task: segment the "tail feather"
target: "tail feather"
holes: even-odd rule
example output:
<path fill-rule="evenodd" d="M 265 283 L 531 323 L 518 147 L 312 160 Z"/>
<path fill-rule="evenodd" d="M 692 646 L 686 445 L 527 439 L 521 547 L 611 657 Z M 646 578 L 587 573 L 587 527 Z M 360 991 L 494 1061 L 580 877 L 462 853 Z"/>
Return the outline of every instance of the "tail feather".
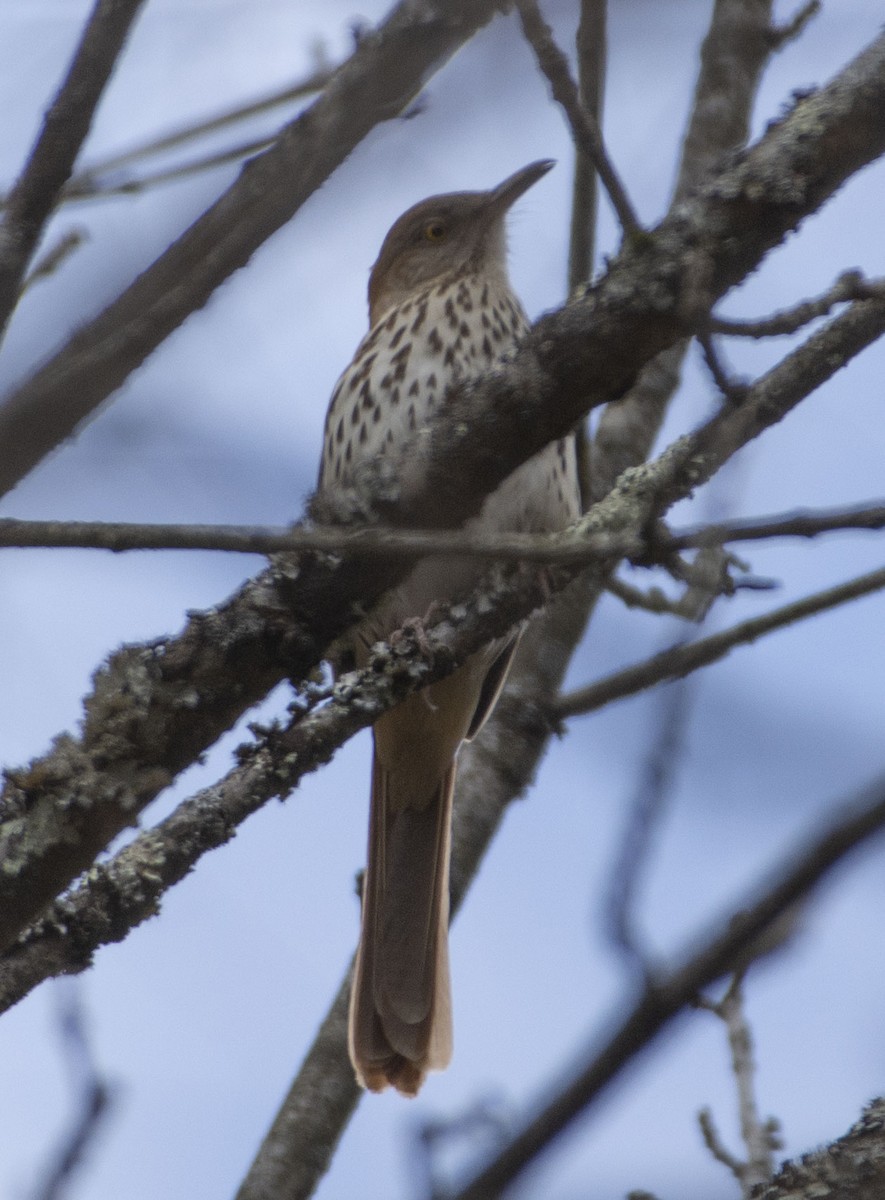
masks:
<path fill-rule="evenodd" d="M 415 1095 L 428 1071 L 445 1068 L 451 1056 L 452 1033 L 448 951 L 448 871 L 455 764 L 450 764 L 425 804 L 420 809 L 391 804 L 389 773 L 375 755 L 373 762 L 368 865 L 364 884 L 361 934 L 350 1007 L 349 1050 L 360 1081 L 375 1092 L 391 1085 L 406 1095 Z"/>

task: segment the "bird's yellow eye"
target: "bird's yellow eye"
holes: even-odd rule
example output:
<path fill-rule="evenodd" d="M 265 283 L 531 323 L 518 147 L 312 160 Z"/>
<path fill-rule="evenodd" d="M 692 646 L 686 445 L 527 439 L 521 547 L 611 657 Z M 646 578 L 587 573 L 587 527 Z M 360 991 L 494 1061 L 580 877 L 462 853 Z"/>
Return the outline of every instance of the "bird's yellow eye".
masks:
<path fill-rule="evenodd" d="M 446 235 L 446 228 L 440 221 L 434 221 L 425 226 L 424 231 L 424 235 L 425 239 L 432 242 L 436 242 L 442 240 Z"/>

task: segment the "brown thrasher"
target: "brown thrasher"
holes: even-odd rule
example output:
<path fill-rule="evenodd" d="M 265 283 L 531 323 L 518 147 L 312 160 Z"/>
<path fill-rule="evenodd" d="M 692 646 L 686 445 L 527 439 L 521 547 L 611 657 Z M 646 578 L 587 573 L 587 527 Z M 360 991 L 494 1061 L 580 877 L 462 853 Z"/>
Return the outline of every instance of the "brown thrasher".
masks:
<path fill-rule="evenodd" d="M 350 1007 L 349 1050 L 360 1083 L 376 1092 L 391 1084 L 406 1096 L 416 1094 L 428 1070 L 446 1067 L 452 1046 L 448 950 L 448 882 L 451 815 L 456 755 L 462 742 L 476 736 L 496 701 L 518 640 L 516 634 L 485 646 L 449 677 L 410 697 L 375 723 L 367 872 L 364 879 L 361 932 Z M 355 465 L 371 457 L 397 453 L 444 401 L 452 382 L 482 373 L 515 345 L 529 325 L 508 280 L 504 221 L 509 207 L 554 165 L 544 160 L 523 168 L 491 191 L 434 196 L 410 208 L 390 229 L 368 282 L 370 329 L 335 388 L 327 415 L 319 488 L 324 493 L 349 484 Z M 470 527 L 485 530 L 555 531 L 576 518 L 579 509 L 574 442 L 570 437 L 550 446 L 512 473 L 487 499 Z M 397 588 L 385 596 L 353 634 L 349 643 L 359 667 L 366 663 L 372 643 L 387 638 L 408 619 L 422 617 L 433 603 L 467 591 L 481 576 L 481 567 L 456 558 L 423 559 Z"/>

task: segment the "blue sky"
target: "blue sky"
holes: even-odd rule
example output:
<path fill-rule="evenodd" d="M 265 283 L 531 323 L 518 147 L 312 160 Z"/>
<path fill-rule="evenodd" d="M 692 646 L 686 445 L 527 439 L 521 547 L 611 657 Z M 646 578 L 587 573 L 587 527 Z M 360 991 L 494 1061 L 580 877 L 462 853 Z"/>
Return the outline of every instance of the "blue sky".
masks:
<path fill-rule="evenodd" d="M 567 134 L 512 20 L 497 20 L 430 83 L 422 114 L 377 128 L 302 211 L 156 353 L 91 424 L 4 500 L 1 515 L 96 519 L 283 523 L 296 517 L 313 485 L 328 394 L 364 330 L 367 271 L 392 220 L 411 203 L 434 192 L 489 186 L 536 157 L 561 163 L 520 202 L 511 222 L 512 277 L 532 316 L 563 300 L 570 154 Z M 358 931 L 353 879 L 364 858 L 369 741 L 361 736 L 284 804 L 270 804 L 165 899 L 161 916 L 101 953 L 81 986 L 98 1064 L 116 1086 L 116 1104 L 73 1197 L 175 1200 L 233 1194 L 340 980 Z M 392 1095 L 364 1099 L 318 1197 L 398 1200 L 416 1196 L 415 1130 L 423 1118 L 453 1116 L 488 1098 L 518 1115 L 623 1008 L 627 984 L 603 931 L 602 908 L 614 848 L 665 698 L 660 691 L 575 721 L 550 753 L 529 796 L 511 810 L 453 932 L 456 1057 L 411 1105 Z M 879 595 L 740 651 L 696 679 L 684 758 L 642 895 L 642 929 L 659 954 L 670 952 L 744 891 L 837 801 L 882 769 L 883 601 Z M 0 762 L 20 764 L 76 723 L 92 670 L 113 647 L 179 629 L 187 610 L 217 603 L 262 564 L 256 557 L 5 550 L 0 587 Z M 879 912 L 884 898 L 881 850 L 866 850 L 823 888 L 793 949 L 751 979 L 748 1004 L 757 1040 L 760 1105 L 781 1118 L 793 1154 L 843 1132 L 885 1080 Z M 152 0 L 138 24 L 83 155 L 84 163 L 282 85 L 307 71 L 316 37 L 334 58 L 347 50 L 350 4 Z M 724 1038 L 711 1017 L 694 1015 L 653 1048 L 519 1193 L 559 1200 L 620 1195 L 632 1188 L 713 1200 L 735 1192 L 699 1142 L 694 1113 L 708 1103 L 733 1142 L 735 1105 Z M 885 439 L 881 410 L 885 349 L 871 349 L 731 464 L 721 488 L 738 516 L 881 497 Z M 63 271 L 24 300 L 0 361 L 0 383 L 7 389 L 144 268 L 235 176 L 232 167 L 138 196 L 63 209 L 49 238 L 82 224 L 90 238 Z M 613 3 L 606 117 L 608 144 L 643 220 L 653 222 L 665 212 L 709 4 L 688 0 L 667 4 Z M 0 1194 L 24 1198 L 72 1103 L 57 1037 L 57 989 L 46 984 L 0 1021 Z M 881 163 L 857 178 L 724 304 L 732 315 L 765 313 L 827 287 L 847 266 L 885 275 Z M 15 0 L 0 12 L 0 72 L 7 98 L 0 136 L 0 182 L 13 180 L 90 7 L 79 0 Z M 713 614 L 715 628 L 881 564 L 881 537 L 859 533 L 808 544 L 778 542 L 741 549 L 756 573 L 780 581 L 776 594 L 743 593 Z M 878 32 L 882 8 L 871 0 L 830 0 L 802 38 L 776 58 L 761 89 L 754 131 L 781 112 L 793 89 L 823 82 Z M 653 652 L 682 632 L 675 621 L 631 612 L 606 598 L 569 674 L 575 685 Z M 693 354 L 660 444 L 695 424 L 713 403 L 712 387 Z M 227 739 L 145 814 L 149 822 L 226 769 L 241 732 Z M 790 343 L 728 346 L 735 370 L 757 373 Z M 603 200 L 599 256 L 616 250 L 617 232 Z M 565 38 L 574 18 L 565 2 L 547 8 Z M 703 517 L 707 497 L 674 513 L 674 524 Z M 288 696 L 280 688 L 262 711 L 281 712 Z M 366 1 L 358 12 L 374 22 L 386 7 Z"/>

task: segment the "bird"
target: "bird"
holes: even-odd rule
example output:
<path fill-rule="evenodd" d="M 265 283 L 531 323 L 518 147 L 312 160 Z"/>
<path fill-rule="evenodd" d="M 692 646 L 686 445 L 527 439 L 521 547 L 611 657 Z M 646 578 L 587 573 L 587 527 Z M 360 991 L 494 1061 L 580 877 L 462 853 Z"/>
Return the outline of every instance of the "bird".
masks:
<path fill-rule="evenodd" d="M 348 1051 L 360 1085 L 374 1092 L 391 1086 L 405 1096 L 415 1096 L 429 1071 L 445 1069 L 452 1054 L 452 1013 L 448 949 L 449 875 L 452 805 L 458 748 L 478 733 L 497 700 L 519 638 L 519 631 L 481 648 L 451 675 L 414 694 L 374 723 L 367 869 L 363 877 L 361 925 L 349 1009 Z M 381 455 L 395 458 L 428 420 L 444 413 L 448 389 L 489 369 L 520 342 L 530 324 L 508 278 L 505 219 L 512 205 L 555 165 L 546 159 L 529 164 L 490 190 L 435 195 L 411 207 L 390 228 L 371 271 L 368 290 L 370 328 L 333 390 L 326 419 L 318 496 L 351 486 L 358 466 Z M 551 531 L 563 528 L 581 513 L 573 435 L 551 444 L 510 474 L 488 498 L 466 527 L 483 531 Z M 481 579 L 481 568 L 465 559 L 432 557 L 420 560 L 403 582 L 386 594 L 352 632 L 347 647 L 352 663 L 364 667 L 374 642 L 386 640 L 408 620 L 420 620 L 436 604 L 467 592 Z"/>

